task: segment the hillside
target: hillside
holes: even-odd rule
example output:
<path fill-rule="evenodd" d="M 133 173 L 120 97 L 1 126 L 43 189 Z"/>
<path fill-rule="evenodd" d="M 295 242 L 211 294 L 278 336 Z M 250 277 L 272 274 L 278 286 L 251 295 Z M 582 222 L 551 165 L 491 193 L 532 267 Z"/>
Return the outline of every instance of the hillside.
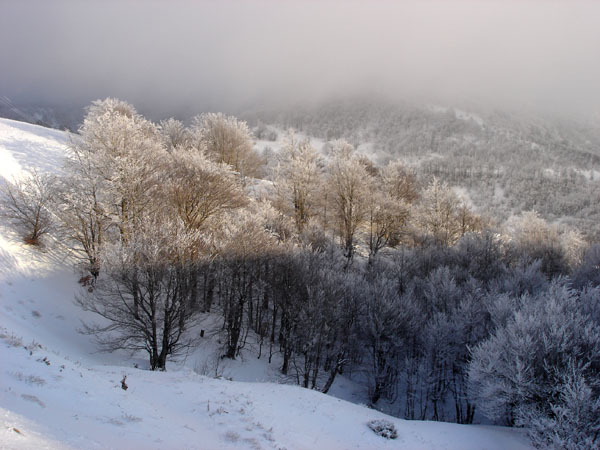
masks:
<path fill-rule="evenodd" d="M 58 242 L 48 242 L 43 251 L 26 247 L 4 222 L 0 228 L 0 384 L 0 448 L 14 449 L 105 448 L 263 448 L 312 449 L 316 448 L 497 449 L 529 449 L 526 438 L 517 430 L 499 427 L 399 420 L 359 405 L 303 388 L 264 382 L 242 382 L 200 375 L 195 357 L 170 365 L 167 372 L 156 372 L 140 369 L 146 362 L 141 358 L 122 353 L 100 354 L 89 338 L 78 333 L 81 321 L 87 315 L 74 305 L 73 299 L 79 288 L 71 256 Z M 0 176 L 9 179 L 31 169 L 58 173 L 67 138 L 62 132 L 4 119 L 0 119 Z M 247 365 L 239 364 L 227 373 L 231 378 L 260 380 L 261 375 L 269 372 L 264 359 Z M 396 440 L 387 440 L 374 434 L 366 425 L 372 419 L 387 419 L 395 424 L 399 435 Z M 128 390 L 120 388 L 124 376 Z M 343 386 L 336 391 L 344 397 Z"/>
<path fill-rule="evenodd" d="M 573 121 L 523 113 L 511 113 L 474 107 L 470 109 L 447 106 L 389 102 L 381 99 L 356 99 L 326 102 L 310 107 L 300 106 L 282 111 L 254 111 L 243 116 L 251 123 L 276 125 L 284 129 L 291 127 L 310 136 L 326 140 L 344 138 L 379 165 L 397 159 L 414 169 L 425 184 L 435 176 L 464 191 L 478 211 L 500 221 L 524 211 L 535 210 L 549 222 L 569 224 L 579 229 L 593 240 L 600 236 L 600 132 L 597 123 Z"/>
<path fill-rule="evenodd" d="M 300 136 L 310 137 L 318 149 L 325 143 L 342 137 L 379 165 L 392 160 L 399 160 L 415 170 L 425 185 L 434 175 L 458 188 L 477 211 L 501 222 L 524 211 L 536 210 L 547 222 L 566 224 L 578 229 L 592 241 L 600 238 L 600 129 L 596 121 L 567 120 L 530 113 L 484 109 L 475 105 L 465 107 L 393 102 L 378 98 L 356 98 L 319 103 L 311 106 L 302 105 L 274 110 L 248 110 L 241 116 L 258 130 L 277 130 L 281 141 L 286 129 L 293 128 Z M 8 99 L 0 98 L 0 116 L 36 123 L 75 130 L 83 112 L 83 107 L 42 107 L 23 104 L 16 105 Z M 259 149 L 279 147 L 277 143 L 259 136 Z M 198 112 L 186 109 L 177 114 L 188 121 Z"/>

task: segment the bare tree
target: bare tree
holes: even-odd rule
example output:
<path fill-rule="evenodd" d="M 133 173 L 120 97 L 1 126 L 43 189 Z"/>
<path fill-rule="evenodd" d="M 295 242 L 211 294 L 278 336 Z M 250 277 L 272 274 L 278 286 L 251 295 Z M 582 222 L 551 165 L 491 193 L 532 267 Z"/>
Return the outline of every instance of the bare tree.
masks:
<path fill-rule="evenodd" d="M 13 183 L 7 182 L 0 184 L 0 190 L 2 206 L 1 215 L 15 224 L 18 229 L 23 235 L 26 243 L 32 245 L 39 245 L 41 237 L 53 230 L 54 221 L 50 208 L 54 198 L 54 180 L 52 176 L 33 171 L 32 173 L 23 178 L 15 179 Z"/>
<path fill-rule="evenodd" d="M 147 352 L 151 370 L 165 370 L 168 355 L 176 356 L 186 350 L 193 342 L 191 334 L 186 332 L 196 312 L 190 305 L 189 271 L 185 269 L 190 257 L 190 249 L 196 241 L 196 236 L 186 230 L 180 220 L 154 219 L 148 217 L 144 222 L 143 228 L 122 245 L 114 245 L 112 249 L 103 253 L 104 269 L 93 290 L 85 292 L 76 298 L 77 303 L 85 310 L 91 311 L 104 319 L 101 323 L 85 323 L 83 332 L 95 336 L 102 349 L 106 351 L 121 349 Z"/>

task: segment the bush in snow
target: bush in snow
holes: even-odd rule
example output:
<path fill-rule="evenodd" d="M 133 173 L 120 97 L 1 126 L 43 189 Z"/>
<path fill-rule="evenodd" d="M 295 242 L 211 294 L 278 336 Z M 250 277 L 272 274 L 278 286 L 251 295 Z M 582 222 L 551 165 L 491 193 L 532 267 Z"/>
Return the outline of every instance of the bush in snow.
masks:
<path fill-rule="evenodd" d="M 32 245 L 39 245 L 40 238 L 52 230 L 54 223 L 51 214 L 48 209 L 53 197 L 53 181 L 52 177 L 34 172 L 27 177 L 0 185 L 2 215 L 13 223 L 23 235 L 26 243 Z"/>
<path fill-rule="evenodd" d="M 392 422 L 384 419 L 376 419 L 368 422 L 368 426 L 374 433 L 387 439 L 396 439 L 398 435 L 397 430 Z"/>

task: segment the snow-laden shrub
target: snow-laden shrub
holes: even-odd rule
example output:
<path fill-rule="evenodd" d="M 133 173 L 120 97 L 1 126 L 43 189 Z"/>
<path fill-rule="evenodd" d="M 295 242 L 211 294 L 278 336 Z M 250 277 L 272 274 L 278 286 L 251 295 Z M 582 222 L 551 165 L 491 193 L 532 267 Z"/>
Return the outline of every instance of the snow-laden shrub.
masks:
<path fill-rule="evenodd" d="M 398 436 L 397 430 L 392 422 L 384 419 L 376 419 L 368 422 L 367 425 L 374 433 L 387 439 L 396 439 Z"/>

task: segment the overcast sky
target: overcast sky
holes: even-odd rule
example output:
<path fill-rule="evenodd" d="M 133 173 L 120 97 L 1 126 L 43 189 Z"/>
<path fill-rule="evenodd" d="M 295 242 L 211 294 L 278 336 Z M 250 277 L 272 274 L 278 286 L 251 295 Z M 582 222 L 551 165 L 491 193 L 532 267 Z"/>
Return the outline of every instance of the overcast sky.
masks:
<path fill-rule="evenodd" d="M 0 94 L 18 100 L 85 103 L 107 96 L 118 96 L 146 109 L 198 105 L 197 110 L 243 107 L 373 92 L 395 98 L 421 98 L 442 103 L 471 101 L 496 107 L 535 109 L 558 114 L 597 114 L 600 108 L 600 2 L 556 1 L 364 1 L 152 1 L 0 0 Z"/>

